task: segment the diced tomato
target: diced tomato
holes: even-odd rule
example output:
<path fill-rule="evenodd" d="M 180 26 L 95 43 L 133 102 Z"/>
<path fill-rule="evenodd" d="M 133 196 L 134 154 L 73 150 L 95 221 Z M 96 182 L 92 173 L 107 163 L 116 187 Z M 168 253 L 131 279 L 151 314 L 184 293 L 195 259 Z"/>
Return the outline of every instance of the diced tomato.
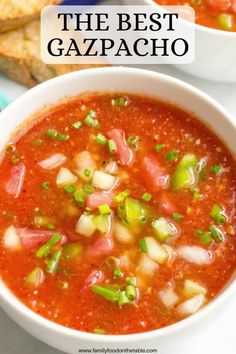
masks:
<path fill-rule="evenodd" d="M 113 240 L 109 237 L 105 236 L 98 238 L 97 240 L 92 246 L 88 248 L 87 253 L 88 255 L 93 256 L 100 256 L 109 255 L 113 249 L 114 248 L 114 244 Z"/>
<path fill-rule="evenodd" d="M 226 11 L 230 9 L 232 4 L 232 0 L 207 0 L 207 4 L 214 10 L 219 11 Z"/>
<path fill-rule="evenodd" d="M 167 189 L 169 185 L 169 175 L 164 167 L 158 162 L 154 156 L 148 156 L 143 159 L 143 178 L 146 185 L 148 189 L 155 193 L 163 189 Z"/>
<path fill-rule="evenodd" d="M 53 231 L 37 230 L 33 230 L 25 228 L 17 228 L 17 234 L 19 235 L 21 244 L 22 244 L 22 247 L 26 249 L 32 249 L 46 242 L 47 242 L 48 238 L 49 240 L 55 232 Z"/>
<path fill-rule="evenodd" d="M 163 192 L 160 196 L 159 203 L 160 207 L 168 214 L 171 215 L 174 213 L 178 212 L 177 206 L 175 204 L 171 195 L 171 193 L 165 192 Z"/>
<path fill-rule="evenodd" d="M 87 278 L 85 282 L 85 284 L 81 290 L 81 292 L 85 291 L 91 287 L 92 285 L 102 283 L 105 277 L 103 272 L 99 270 L 93 270 Z"/>
<path fill-rule="evenodd" d="M 128 166 L 132 164 L 134 159 L 133 153 L 131 149 L 129 147 L 126 141 L 125 136 L 125 132 L 121 129 L 111 129 L 107 134 L 109 138 L 115 141 L 117 149 L 117 152 L 116 152 L 120 161 L 122 165 L 126 165 Z"/>
<path fill-rule="evenodd" d="M 6 182 L 5 188 L 6 192 L 14 196 L 14 198 L 18 198 L 21 192 L 23 185 L 26 171 L 25 166 L 23 163 L 21 163 L 16 166 L 12 167 L 11 172 L 11 176 L 7 183 Z"/>
<path fill-rule="evenodd" d="M 110 207 L 113 201 L 113 195 L 110 193 L 106 193 L 98 191 L 95 192 L 87 196 L 87 207 L 94 209 L 103 204 L 108 204 Z"/>

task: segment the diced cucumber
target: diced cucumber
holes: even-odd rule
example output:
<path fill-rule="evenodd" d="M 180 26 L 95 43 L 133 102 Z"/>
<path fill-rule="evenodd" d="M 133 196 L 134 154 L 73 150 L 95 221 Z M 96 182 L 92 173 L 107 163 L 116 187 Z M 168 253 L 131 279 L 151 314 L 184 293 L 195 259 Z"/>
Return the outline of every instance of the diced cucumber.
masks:
<path fill-rule="evenodd" d="M 110 216 L 108 215 L 98 215 L 93 218 L 93 221 L 97 228 L 101 233 L 105 233 L 109 232 L 110 226 Z"/>
<path fill-rule="evenodd" d="M 159 217 L 161 218 L 156 219 L 152 222 L 152 226 L 156 234 L 160 240 L 161 241 L 163 242 L 169 238 L 173 236 L 177 233 L 177 229 L 176 228 L 170 221 L 163 217 Z"/>

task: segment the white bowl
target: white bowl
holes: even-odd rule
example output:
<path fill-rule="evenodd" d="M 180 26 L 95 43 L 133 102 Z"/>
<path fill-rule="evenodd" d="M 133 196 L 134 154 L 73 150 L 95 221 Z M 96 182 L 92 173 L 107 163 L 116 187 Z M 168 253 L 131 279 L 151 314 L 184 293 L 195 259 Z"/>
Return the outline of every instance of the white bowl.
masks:
<path fill-rule="evenodd" d="M 190 64 L 185 64 L 175 65 L 178 69 L 201 78 L 221 82 L 236 82 L 236 32 L 230 32 L 213 29 L 196 24 L 195 26 L 196 34 L 196 49 L 194 62 Z M 151 5 L 160 9 L 160 5 L 156 4 L 154 0 L 123 0 L 126 5 Z"/>
<path fill-rule="evenodd" d="M 156 97 L 176 104 L 200 117 L 202 121 L 214 130 L 227 145 L 231 149 L 232 153 L 236 153 L 236 125 L 232 116 L 221 106 L 215 101 L 197 89 L 183 82 L 161 74 L 143 70 L 131 68 L 108 68 L 90 69 L 72 73 L 50 80 L 30 90 L 17 100 L 8 106 L 0 115 L 0 151 L 8 141 L 11 135 L 20 124 L 44 106 L 56 103 L 67 96 L 71 97 L 88 91 L 112 92 L 116 91 L 141 94 Z M 48 344 L 60 350 L 73 354 L 78 353 L 78 348 L 101 348 L 105 347 L 116 348 L 141 348 L 145 347 L 156 348 L 161 352 L 163 350 L 173 352 L 178 341 L 183 340 L 188 336 L 197 332 L 204 328 L 223 311 L 230 298 L 236 292 L 236 281 L 232 280 L 220 295 L 206 307 L 194 315 L 180 322 L 165 328 L 145 333 L 129 335 L 96 335 L 70 329 L 54 323 L 36 314 L 19 301 L 7 288 L 4 284 L 0 281 L 0 305 L 16 322 L 33 335 Z"/>

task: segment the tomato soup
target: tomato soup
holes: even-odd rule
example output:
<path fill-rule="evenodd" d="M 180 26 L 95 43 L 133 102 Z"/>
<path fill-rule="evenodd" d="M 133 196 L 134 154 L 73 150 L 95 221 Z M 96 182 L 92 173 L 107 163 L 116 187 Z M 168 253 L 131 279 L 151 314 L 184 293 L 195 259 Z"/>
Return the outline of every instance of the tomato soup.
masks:
<path fill-rule="evenodd" d="M 27 306 L 39 315 L 64 326 L 83 331 L 100 334 L 127 334 L 143 332 L 165 327 L 191 315 L 212 301 L 231 278 L 236 266 L 235 206 L 236 184 L 236 166 L 235 161 L 223 143 L 195 117 L 175 106 L 150 98 L 125 94 L 102 94 L 90 93 L 69 100 L 43 113 L 23 130 L 7 146 L 2 154 L 0 169 L 0 273 L 3 280 L 15 295 Z"/>
<path fill-rule="evenodd" d="M 196 17 L 196 23 L 204 26 L 220 30 L 231 31 L 236 31 L 236 0 L 175 0 L 155 0 L 155 2 L 161 5 L 188 5 L 193 7 L 195 11 Z"/>

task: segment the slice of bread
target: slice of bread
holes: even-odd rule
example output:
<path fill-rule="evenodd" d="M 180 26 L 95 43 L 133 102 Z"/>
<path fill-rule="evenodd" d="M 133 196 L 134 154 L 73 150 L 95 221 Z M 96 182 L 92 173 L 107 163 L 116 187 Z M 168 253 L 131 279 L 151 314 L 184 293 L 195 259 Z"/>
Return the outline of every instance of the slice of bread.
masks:
<path fill-rule="evenodd" d="M 15 29 L 25 24 L 30 22 L 35 19 L 38 18 L 43 7 L 49 5 L 56 5 L 62 2 L 62 0 L 0 0 L 0 33 L 5 32 L 10 30 Z"/>
<path fill-rule="evenodd" d="M 52 78 L 69 72 L 87 68 L 93 65 L 49 65 L 44 63 L 40 58 L 40 21 L 36 20 L 16 30 L 5 33 L 0 35 L 0 70 L 14 80 L 26 86 L 31 87 L 39 83 Z M 105 66 L 104 65 L 95 65 L 98 66 Z"/>

